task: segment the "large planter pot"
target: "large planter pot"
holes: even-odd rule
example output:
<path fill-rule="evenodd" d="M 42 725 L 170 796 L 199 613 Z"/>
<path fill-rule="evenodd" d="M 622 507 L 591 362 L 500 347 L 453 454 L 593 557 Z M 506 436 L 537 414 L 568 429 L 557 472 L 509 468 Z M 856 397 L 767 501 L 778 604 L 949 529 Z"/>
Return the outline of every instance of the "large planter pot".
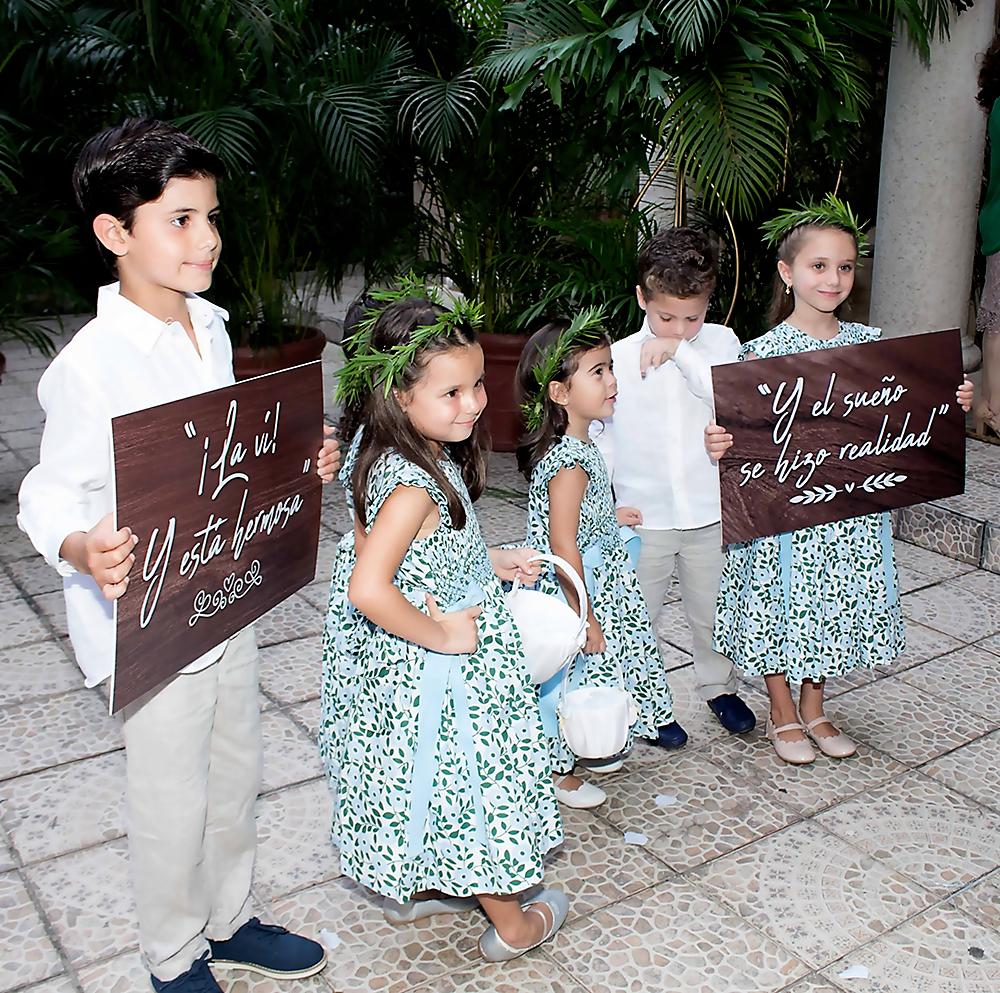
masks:
<path fill-rule="evenodd" d="M 302 336 L 271 347 L 267 347 L 255 350 L 248 346 L 239 346 L 233 349 L 234 374 L 237 381 L 296 366 L 320 358 L 327 340 L 324 334 L 318 328 L 303 329 Z"/>
<path fill-rule="evenodd" d="M 520 334 L 506 335 L 483 333 L 478 337 L 485 355 L 485 383 L 488 400 L 485 415 L 492 441 L 492 450 L 500 452 L 511 452 L 515 450 L 523 427 L 519 406 L 516 396 L 515 377 L 517 364 L 529 336 Z"/>

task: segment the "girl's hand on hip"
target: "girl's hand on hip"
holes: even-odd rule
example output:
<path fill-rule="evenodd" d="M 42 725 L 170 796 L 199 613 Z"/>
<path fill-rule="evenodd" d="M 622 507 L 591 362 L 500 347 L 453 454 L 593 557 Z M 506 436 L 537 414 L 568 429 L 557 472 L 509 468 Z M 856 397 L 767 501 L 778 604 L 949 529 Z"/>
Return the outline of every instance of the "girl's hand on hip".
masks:
<path fill-rule="evenodd" d="M 476 621 L 481 612 L 480 606 L 473 606 L 446 614 L 440 611 L 432 595 L 426 594 L 426 600 L 429 616 L 438 623 L 441 630 L 441 646 L 436 650 L 442 654 L 469 654 L 475 651 L 478 644 L 478 627 Z"/>
<path fill-rule="evenodd" d="M 706 451 L 714 461 L 718 462 L 733 444 L 733 438 L 724 427 L 717 425 L 713 418 L 705 428 L 704 437 Z"/>

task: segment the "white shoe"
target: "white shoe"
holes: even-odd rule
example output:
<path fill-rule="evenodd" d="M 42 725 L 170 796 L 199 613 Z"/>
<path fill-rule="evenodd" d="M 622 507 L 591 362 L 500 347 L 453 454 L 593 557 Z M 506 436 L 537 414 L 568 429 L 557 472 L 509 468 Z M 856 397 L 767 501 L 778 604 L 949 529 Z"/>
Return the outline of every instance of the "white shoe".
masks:
<path fill-rule="evenodd" d="M 580 786 L 573 790 L 563 789 L 560 785 L 566 778 L 568 774 L 559 777 L 554 783 L 555 794 L 558 801 L 566 806 L 577 809 L 591 809 L 601 805 L 607 800 L 607 794 L 600 788 L 590 783 L 582 782 Z"/>
<path fill-rule="evenodd" d="M 624 757 L 612 757 L 608 759 L 590 760 L 579 760 L 579 764 L 589 771 L 600 775 L 609 774 L 620 770 L 624 764 Z"/>
<path fill-rule="evenodd" d="M 387 922 L 396 925 L 409 924 L 439 914 L 454 914 L 472 911 L 480 905 L 475 897 L 463 898 L 451 897 L 435 899 L 413 900 L 402 903 L 387 897 L 383 903 L 383 914 Z"/>

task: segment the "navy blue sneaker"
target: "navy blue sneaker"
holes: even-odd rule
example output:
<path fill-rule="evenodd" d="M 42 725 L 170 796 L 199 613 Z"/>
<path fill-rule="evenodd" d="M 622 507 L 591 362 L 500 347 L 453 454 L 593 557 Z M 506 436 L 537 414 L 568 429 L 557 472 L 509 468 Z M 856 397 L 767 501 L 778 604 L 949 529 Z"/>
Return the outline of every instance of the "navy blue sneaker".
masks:
<path fill-rule="evenodd" d="M 222 989 L 215 980 L 208 966 L 209 953 L 205 953 L 202 957 L 195 962 L 189 970 L 170 981 L 163 981 L 152 975 L 150 977 L 153 988 L 158 993 L 222 993 Z"/>
<path fill-rule="evenodd" d="M 318 942 L 291 933 L 283 927 L 263 924 L 255 916 L 238 929 L 230 939 L 223 941 L 209 941 L 211 949 L 211 964 L 214 969 L 235 969 L 251 971 L 274 979 L 299 979 L 311 976 L 321 971 L 326 966 L 326 952 Z"/>
<path fill-rule="evenodd" d="M 668 750 L 674 750 L 682 748 L 688 741 L 688 736 L 684 729 L 675 721 L 669 724 L 659 727 L 656 739 L 649 739 L 652 744 Z"/>
<path fill-rule="evenodd" d="M 721 695 L 709 700 L 707 704 L 724 728 L 732 734 L 742 734 L 750 731 L 755 727 L 756 721 L 755 716 L 751 710 L 737 694 L 732 693 Z"/>

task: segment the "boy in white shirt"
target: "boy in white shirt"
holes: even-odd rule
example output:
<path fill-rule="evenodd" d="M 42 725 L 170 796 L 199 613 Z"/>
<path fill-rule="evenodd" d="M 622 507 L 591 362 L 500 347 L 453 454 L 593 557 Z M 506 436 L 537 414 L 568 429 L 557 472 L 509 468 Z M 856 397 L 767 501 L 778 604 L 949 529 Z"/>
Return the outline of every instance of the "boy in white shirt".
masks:
<path fill-rule="evenodd" d="M 711 366 L 738 360 L 740 344 L 732 329 L 704 322 L 717 277 L 717 254 L 707 235 L 688 227 L 662 230 L 645 245 L 639 254 L 637 298 L 646 316 L 641 330 L 612 344 L 612 356 L 619 389 L 614 414 L 593 434 L 607 461 L 620 511 L 619 519 L 634 526 L 641 539 L 637 575 L 654 629 L 676 564 L 684 610 L 692 632 L 695 676 L 699 693 L 728 732 L 741 734 L 754 728 L 755 716 L 738 695 L 732 662 L 711 648 L 715 609 L 723 562 L 718 468 L 706 453 L 702 434 L 713 414 Z"/>
<path fill-rule="evenodd" d="M 114 646 L 113 602 L 127 590 L 137 539 L 128 527 L 113 528 L 111 417 L 233 384 L 232 351 L 224 323 L 226 312 L 195 295 L 209 288 L 220 251 L 216 181 L 224 169 L 214 154 L 169 124 L 150 120 L 129 120 L 90 139 L 81 153 L 72 175 L 77 200 L 119 282 L 99 291 L 97 314 L 54 359 L 39 383 L 39 399 L 47 415 L 39 462 L 20 486 L 18 523 L 41 554 L 63 576 L 69 633 L 88 686 L 111 675 Z M 258 695 L 258 656 L 252 628 L 246 628 L 122 711 L 126 758 L 128 839 L 142 955 L 155 990 L 171 993 L 222 993 L 210 969 L 245 969 L 275 978 L 303 978 L 323 969 L 326 957 L 322 945 L 252 918 L 250 887 L 256 844 L 254 805 L 260 784 L 261 748 Z M 336 443 L 328 438 L 318 456 L 320 477 L 332 480 L 339 458 Z"/>

